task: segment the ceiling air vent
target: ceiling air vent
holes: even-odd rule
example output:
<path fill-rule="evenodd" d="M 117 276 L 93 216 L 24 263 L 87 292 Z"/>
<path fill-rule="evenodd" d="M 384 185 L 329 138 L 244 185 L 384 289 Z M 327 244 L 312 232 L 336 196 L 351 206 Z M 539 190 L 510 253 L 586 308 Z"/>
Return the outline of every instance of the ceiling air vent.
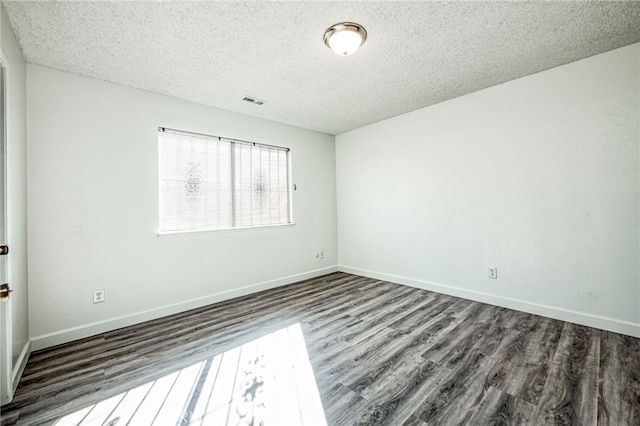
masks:
<path fill-rule="evenodd" d="M 267 101 L 257 99 L 252 97 L 250 97 L 246 96 L 242 98 L 242 100 L 258 105 L 262 105 Z"/>

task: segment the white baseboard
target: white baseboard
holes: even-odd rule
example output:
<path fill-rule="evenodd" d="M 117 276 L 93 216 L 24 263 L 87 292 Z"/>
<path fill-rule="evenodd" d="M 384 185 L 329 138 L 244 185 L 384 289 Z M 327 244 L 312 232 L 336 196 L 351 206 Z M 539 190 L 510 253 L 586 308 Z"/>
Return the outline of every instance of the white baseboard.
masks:
<path fill-rule="evenodd" d="M 14 394 L 18 386 L 19 382 L 26 367 L 31 351 L 32 346 L 31 341 L 25 343 L 16 363 L 13 367 L 12 376 L 12 390 Z"/>
<path fill-rule="evenodd" d="M 485 303 L 560 320 L 588 326 L 640 338 L 640 324 L 623 321 L 616 319 L 545 305 L 500 296 L 422 280 L 374 271 L 342 265 L 338 266 L 339 271 L 423 289 Z"/>
<path fill-rule="evenodd" d="M 332 266 L 246 286 L 232 290 L 216 293 L 206 296 L 131 314 L 115 318 L 32 337 L 31 342 L 33 352 L 60 344 L 114 330 L 120 328 L 178 313 L 253 293 L 313 278 L 338 271 L 338 266 Z"/>

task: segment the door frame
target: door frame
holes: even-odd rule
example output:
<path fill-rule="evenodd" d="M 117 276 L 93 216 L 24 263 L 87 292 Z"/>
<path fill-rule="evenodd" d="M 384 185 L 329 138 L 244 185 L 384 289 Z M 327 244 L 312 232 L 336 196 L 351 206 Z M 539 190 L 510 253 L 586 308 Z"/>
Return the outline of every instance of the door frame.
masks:
<path fill-rule="evenodd" d="M 5 301 L 0 301 L 0 406 L 12 401 L 15 389 L 13 377 L 13 351 L 11 298 Z M 2 199 L 0 223 L 0 235 L 3 239 L 2 244 L 8 244 L 7 209 L 7 138 L 6 90 L 7 70 L 4 55 L 0 55 L 0 83 L 1 87 L 0 100 L 0 144 L 2 168 L 0 178 L 2 187 Z M 6 256 L 0 256 L 0 282 L 9 282 L 9 263 Z"/>

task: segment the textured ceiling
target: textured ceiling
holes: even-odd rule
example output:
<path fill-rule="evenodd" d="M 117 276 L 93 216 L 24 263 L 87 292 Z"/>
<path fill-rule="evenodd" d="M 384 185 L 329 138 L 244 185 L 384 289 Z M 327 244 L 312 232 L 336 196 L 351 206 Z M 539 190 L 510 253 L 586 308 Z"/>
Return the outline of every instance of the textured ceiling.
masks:
<path fill-rule="evenodd" d="M 212 106 L 332 134 L 336 134 L 533 73 L 640 41 L 640 2 L 479 2 L 269 2 L 167 2 L 99 1 L 51 2 L 3 1 L 4 5 L 27 62 L 190 100 Z M 348 57 L 337 56 L 324 46 L 322 36 L 327 27 L 342 21 L 358 22 L 366 28 L 369 38 L 359 51 Z M 268 101 L 260 107 L 240 100 L 245 94 Z"/>

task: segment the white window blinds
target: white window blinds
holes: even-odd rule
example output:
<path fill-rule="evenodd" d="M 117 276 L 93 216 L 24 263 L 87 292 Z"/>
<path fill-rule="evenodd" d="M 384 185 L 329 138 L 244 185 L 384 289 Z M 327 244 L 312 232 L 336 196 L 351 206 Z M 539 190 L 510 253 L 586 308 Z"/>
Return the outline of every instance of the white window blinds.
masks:
<path fill-rule="evenodd" d="M 291 223 L 289 164 L 289 152 L 287 148 L 283 148 L 160 128 L 158 132 L 159 164 L 160 233 L 285 224 Z"/>

